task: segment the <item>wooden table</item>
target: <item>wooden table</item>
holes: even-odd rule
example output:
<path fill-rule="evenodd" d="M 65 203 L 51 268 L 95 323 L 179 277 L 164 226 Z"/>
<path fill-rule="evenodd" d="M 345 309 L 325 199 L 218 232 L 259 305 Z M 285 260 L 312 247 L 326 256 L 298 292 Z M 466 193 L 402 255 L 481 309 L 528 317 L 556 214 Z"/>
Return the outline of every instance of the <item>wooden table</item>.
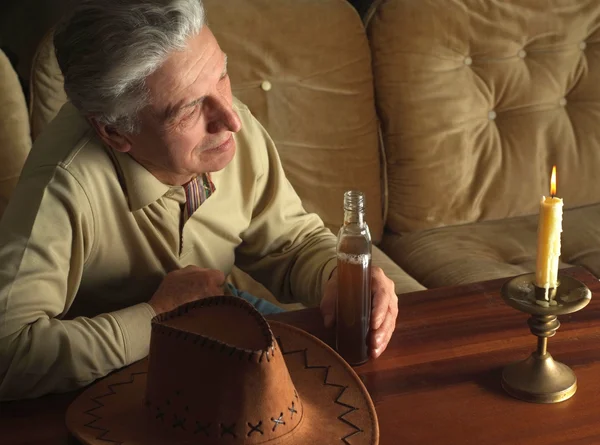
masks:
<path fill-rule="evenodd" d="M 578 378 L 578 391 L 572 399 L 553 405 L 531 404 L 511 398 L 502 389 L 500 383 L 502 366 L 525 358 L 535 349 L 536 341 L 526 325 L 527 316 L 507 306 L 500 297 L 499 290 L 505 279 L 402 295 L 396 332 L 386 352 L 377 360 L 355 368 L 368 389 L 375 403 L 380 423 L 381 445 L 428 444 L 585 444 L 600 443 L 600 289 L 600 282 L 584 269 L 574 268 L 563 272 L 582 281 L 592 290 L 592 302 L 580 312 L 559 318 L 562 324 L 556 335 L 549 342 L 549 350 L 556 359 L 572 367 Z M 0 444 L 67 444 L 69 439 L 63 420 L 66 408 L 77 392 L 33 400 L 0 404 Z M 304 329 L 332 344 L 332 332 L 323 329 L 319 313 L 316 308 L 278 315 L 273 317 Z"/>

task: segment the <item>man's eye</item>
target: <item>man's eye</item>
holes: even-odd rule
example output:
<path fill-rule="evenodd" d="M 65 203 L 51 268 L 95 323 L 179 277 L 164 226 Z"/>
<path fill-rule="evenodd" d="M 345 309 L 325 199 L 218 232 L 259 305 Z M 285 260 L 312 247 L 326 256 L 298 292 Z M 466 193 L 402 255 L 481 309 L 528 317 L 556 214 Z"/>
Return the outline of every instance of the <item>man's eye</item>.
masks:
<path fill-rule="evenodd" d="M 189 120 L 190 119 L 195 115 L 197 107 L 195 106 L 193 107 L 181 117 L 180 122 L 184 122 Z"/>

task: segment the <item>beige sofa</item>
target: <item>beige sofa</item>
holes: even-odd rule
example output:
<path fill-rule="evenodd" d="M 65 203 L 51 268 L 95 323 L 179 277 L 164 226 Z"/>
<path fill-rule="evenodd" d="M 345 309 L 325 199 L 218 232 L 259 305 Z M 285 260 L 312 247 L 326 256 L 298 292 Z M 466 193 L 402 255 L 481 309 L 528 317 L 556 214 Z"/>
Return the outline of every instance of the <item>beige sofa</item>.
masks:
<path fill-rule="evenodd" d="M 346 0 L 205 0 L 210 26 L 229 57 L 234 94 L 244 101 L 274 137 L 286 172 L 308 210 L 317 212 L 334 232 L 342 221 L 342 197 L 344 189 L 359 188 L 367 194 L 368 220 L 375 243 L 374 260 L 394 279 L 398 293 L 501 277 L 532 271 L 535 261 L 538 202 L 547 191 L 550 167 L 558 164 L 558 189 L 566 207 L 563 238 L 563 265 L 583 265 L 600 277 L 600 187 L 595 181 L 600 163 L 600 59 L 600 4 L 595 0 L 568 0 L 553 9 L 536 0 L 497 2 L 429 0 L 385 0 L 375 3 L 363 22 Z M 32 138 L 36 138 L 66 99 L 48 33 L 31 61 L 29 110 Z M 233 279 L 263 297 L 266 290 L 255 287 L 236 272 Z"/>
<path fill-rule="evenodd" d="M 418 281 L 429 287 L 486 280 L 535 270 L 537 216 L 541 195 L 549 195 L 549 181 L 552 164 L 558 165 L 558 194 L 565 202 L 562 266 L 581 265 L 600 277 L 600 51 L 600 3 L 596 0 L 567 0 L 553 3 L 536 0 L 494 1 L 392 0 L 379 2 L 369 19 L 368 32 L 372 53 L 377 105 L 383 128 L 388 177 L 388 205 L 387 232 L 382 241 L 383 250 Z"/>

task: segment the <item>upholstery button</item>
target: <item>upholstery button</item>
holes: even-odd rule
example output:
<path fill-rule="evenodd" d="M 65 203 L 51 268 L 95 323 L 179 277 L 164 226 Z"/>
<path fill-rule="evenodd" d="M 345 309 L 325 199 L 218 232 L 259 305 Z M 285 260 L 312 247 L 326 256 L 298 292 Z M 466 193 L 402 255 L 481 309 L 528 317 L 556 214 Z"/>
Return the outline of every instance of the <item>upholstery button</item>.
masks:
<path fill-rule="evenodd" d="M 581 42 L 579 45 L 579 47 L 582 51 L 586 49 L 587 45 L 586 42 Z"/>
<path fill-rule="evenodd" d="M 520 50 L 518 53 L 518 57 L 522 59 L 523 59 L 527 56 L 527 52 L 524 50 Z"/>
<path fill-rule="evenodd" d="M 564 107 L 567 103 L 567 99 L 563 97 L 559 100 L 559 104 Z"/>
<path fill-rule="evenodd" d="M 262 90 L 266 91 L 270 91 L 272 88 L 272 83 L 267 80 L 266 80 L 262 82 L 261 85 Z"/>
<path fill-rule="evenodd" d="M 468 66 L 472 65 L 473 62 L 471 57 L 466 57 L 464 60 L 464 64 Z"/>
<path fill-rule="evenodd" d="M 493 110 L 491 111 L 489 111 L 488 116 L 489 120 L 495 120 L 497 116 L 497 113 Z"/>

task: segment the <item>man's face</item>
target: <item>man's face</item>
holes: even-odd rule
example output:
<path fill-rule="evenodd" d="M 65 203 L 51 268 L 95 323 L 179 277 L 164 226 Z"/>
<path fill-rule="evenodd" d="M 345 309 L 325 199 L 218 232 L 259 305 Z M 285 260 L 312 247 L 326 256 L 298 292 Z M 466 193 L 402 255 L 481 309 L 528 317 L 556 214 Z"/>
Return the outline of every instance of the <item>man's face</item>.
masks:
<path fill-rule="evenodd" d="M 181 185 L 198 174 L 221 170 L 231 161 L 235 153 L 234 133 L 240 130 L 241 124 L 236 112 L 232 109 L 232 93 L 226 65 L 226 56 L 220 48 L 212 32 L 205 26 L 199 34 L 189 39 L 185 51 L 173 53 L 159 69 L 147 78 L 146 85 L 150 92 L 151 103 L 139 113 L 140 129 L 139 134 L 127 135 L 130 155 L 164 183 L 172 185 Z"/>

